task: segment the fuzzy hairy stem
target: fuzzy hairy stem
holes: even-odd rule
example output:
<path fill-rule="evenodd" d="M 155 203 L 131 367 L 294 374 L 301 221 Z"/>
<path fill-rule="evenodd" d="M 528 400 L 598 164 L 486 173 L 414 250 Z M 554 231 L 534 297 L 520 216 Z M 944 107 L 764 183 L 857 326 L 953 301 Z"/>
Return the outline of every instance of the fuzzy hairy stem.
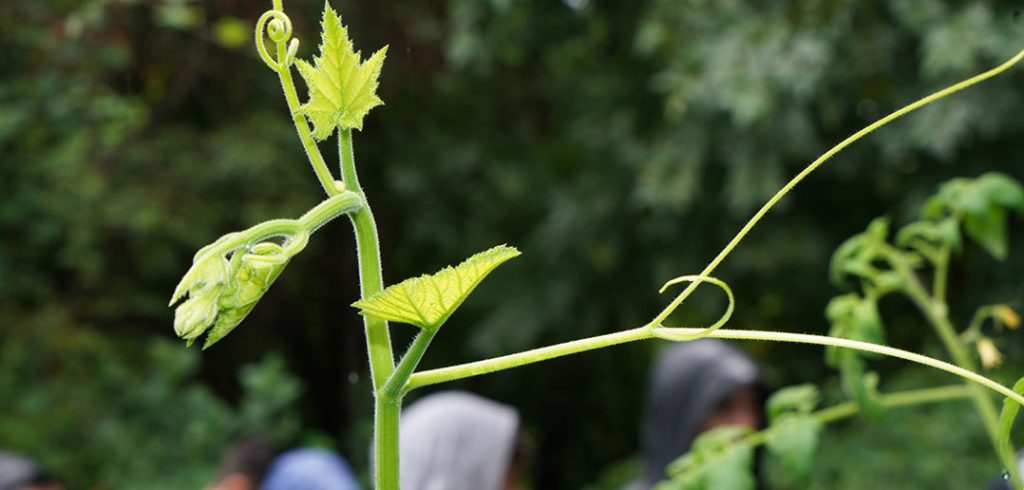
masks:
<path fill-rule="evenodd" d="M 401 406 L 400 399 L 381 396 L 381 392 L 395 368 L 393 353 L 387 321 L 364 314 L 363 318 L 375 396 L 374 469 L 376 488 L 380 490 L 398 490 L 398 428 Z M 354 157 L 351 129 L 341 129 L 338 136 L 341 171 L 346 189 L 362 196 L 364 206 L 350 215 L 355 231 L 359 268 L 361 297 L 366 298 L 383 291 L 383 283 L 377 229 L 370 207 L 359 184 Z"/>
<path fill-rule="evenodd" d="M 573 354 L 638 340 L 658 337 L 672 340 L 671 335 L 691 336 L 705 330 L 700 328 L 676 328 L 668 329 L 649 325 L 620 332 L 583 339 L 490 359 L 416 373 L 410 377 L 406 391 L 424 386 L 481 375 Z M 988 378 L 959 366 L 916 353 L 883 345 L 827 336 L 770 331 L 717 329 L 706 337 L 737 340 L 772 341 L 830 346 L 880 354 L 898 358 L 944 371 L 994 391 L 1024 406 L 1024 396 Z"/>

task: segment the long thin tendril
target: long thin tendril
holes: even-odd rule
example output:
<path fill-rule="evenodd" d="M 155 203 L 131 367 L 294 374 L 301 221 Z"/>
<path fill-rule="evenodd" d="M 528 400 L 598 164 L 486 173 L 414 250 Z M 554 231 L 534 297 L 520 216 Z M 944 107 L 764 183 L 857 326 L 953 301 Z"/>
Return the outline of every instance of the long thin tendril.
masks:
<path fill-rule="evenodd" d="M 879 128 L 907 114 L 938 100 L 970 87 L 1000 74 L 1024 59 L 1024 49 L 1003 64 L 922 98 L 904 107 L 869 125 L 840 142 L 812 162 L 780 189 L 773 197 L 766 202 L 698 276 L 705 277 L 712 273 L 772 208 L 792 189 L 832 157 L 855 142 Z M 660 326 L 693 292 L 703 282 L 695 280 L 685 289 L 650 322 L 651 328 L 656 325 Z M 708 328 L 697 337 L 705 336 L 715 330 Z M 668 328 L 659 327 L 663 330 L 662 336 Z"/>

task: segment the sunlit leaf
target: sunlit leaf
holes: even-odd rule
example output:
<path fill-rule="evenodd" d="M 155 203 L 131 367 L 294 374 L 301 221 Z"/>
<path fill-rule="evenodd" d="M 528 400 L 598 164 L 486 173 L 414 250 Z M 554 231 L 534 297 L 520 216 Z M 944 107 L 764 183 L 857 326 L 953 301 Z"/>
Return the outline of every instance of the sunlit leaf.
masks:
<path fill-rule="evenodd" d="M 361 54 L 355 50 L 341 19 L 329 4 L 325 4 L 322 22 L 320 56 L 314 57 L 315 66 L 301 60 L 296 60 L 296 65 L 307 85 L 310 97 L 308 102 L 299 107 L 297 112 L 307 117 L 313 125 L 313 136 L 319 140 L 326 139 L 336 128 L 347 129 L 362 129 L 363 119 L 371 109 L 384 103 L 376 93 L 380 73 L 388 47 L 378 50 L 366 62 L 361 61 Z"/>
<path fill-rule="evenodd" d="M 447 267 L 434 274 L 411 278 L 389 287 L 377 294 L 357 301 L 352 305 L 360 310 L 361 314 L 374 316 L 385 320 L 415 325 L 428 330 L 435 330 L 440 327 L 484 278 L 497 267 L 506 261 L 521 254 L 516 248 L 505 245 L 500 245 L 474 255 L 455 267 Z"/>

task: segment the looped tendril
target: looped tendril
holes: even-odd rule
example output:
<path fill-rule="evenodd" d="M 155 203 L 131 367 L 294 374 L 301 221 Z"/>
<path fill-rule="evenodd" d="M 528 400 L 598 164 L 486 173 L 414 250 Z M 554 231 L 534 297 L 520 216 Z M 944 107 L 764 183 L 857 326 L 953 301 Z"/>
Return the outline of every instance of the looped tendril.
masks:
<path fill-rule="evenodd" d="M 663 293 L 671 286 L 685 282 L 699 284 L 705 282 L 715 285 L 724 291 L 728 299 L 728 304 L 725 312 L 715 323 L 708 327 L 695 333 L 685 327 L 666 327 L 662 324 L 652 325 L 650 333 L 655 337 L 673 341 L 690 341 L 705 337 L 722 327 L 730 320 L 735 308 L 735 297 L 730 287 L 723 281 L 711 276 L 693 275 L 686 275 L 672 279 L 664 284 L 658 293 Z"/>
<path fill-rule="evenodd" d="M 255 39 L 257 50 L 263 62 L 276 71 L 281 71 L 289 67 L 294 62 L 299 42 L 296 38 L 288 42 L 292 35 L 292 24 L 289 17 L 283 12 L 279 10 L 268 10 L 257 21 L 255 32 Z M 266 36 L 278 45 L 279 59 L 284 46 L 287 41 L 288 45 L 283 60 L 275 60 L 269 52 L 265 44 Z"/>
<path fill-rule="evenodd" d="M 248 252 L 242 258 L 243 261 L 256 268 L 263 268 L 277 266 L 285 264 L 288 260 L 299 252 L 304 249 L 309 239 L 309 234 L 305 232 L 301 232 L 287 237 L 284 243 L 280 245 L 274 242 L 260 242 L 253 245 L 248 248 Z"/>

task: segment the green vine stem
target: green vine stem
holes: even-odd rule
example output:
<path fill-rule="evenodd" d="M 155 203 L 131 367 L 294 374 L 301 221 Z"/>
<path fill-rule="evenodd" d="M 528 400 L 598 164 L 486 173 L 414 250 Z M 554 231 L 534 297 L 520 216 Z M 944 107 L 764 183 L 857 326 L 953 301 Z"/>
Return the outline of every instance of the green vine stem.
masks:
<path fill-rule="evenodd" d="M 366 315 L 363 317 L 375 396 L 374 468 L 376 488 L 382 490 L 397 490 L 399 486 L 399 443 L 398 439 L 401 398 L 384 396 L 382 390 L 395 369 L 392 347 L 387 321 Z M 357 211 L 349 215 L 355 229 L 360 279 L 360 294 L 363 299 L 383 291 L 383 282 L 377 228 L 370 207 L 360 186 L 355 163 L 351 129 L 341 129 L 338 135 L 341 173 L 346 188 L 363 196 L 364 205 Z"/>
<path fill-rule="evenodd" d="M 891 261 L 906 284 L 906 293 L 931 325 L 956 364 L 973 371 L 977 371 L 977 364 L 965 346 L 949 319 L 948 307 L 944 299 L 946 274 L 950 252 L 948 245 L 938 252 L 933 292 L 931 297 L 910 266 L 896 255 Z M 970 385 L 973 403 L 983 422 L 986 432 L 998 455 L 1014 482 L 1019 486 L 1021 482 L 1019 472 L 1016 467 L 1014 450 L 1006 451 L 999 442 L 998 411 L 993 400 L 979 385 Z M 940 288 L 939 278 L 941 274 L 943 281 Z"/>
<path fill-rule="evenodd" d="M 641 327 L 620 332 L 578 340 L 490 359 L 415 373 L 410 378 L 405 391 L 424 386 L 481 375 L 577 353 L 644 339 L 657 338 L 676 341 L 677 337 L 687 338 L 706 330 L 702 328 L 672 328 L 646 325 Z M 874 353 L 897 358 L 945 371 L 987 388 L 1024 406 L 1024 396 L 988 378 L 959 366 L 909 351 L 882 345 L 847 339 L 818 335 L 771 331 L 718 329 L 706 337 L 737 340 L 772 341 L 830 346 Z"/>
<path fill-rule="evenodd" d="M 352 213 L 360 209 L 364 203 L 361 196 L 352 192 L 344 191 L 326 199 L 297 219 L 276 219 L 263 222 L 253 226 L 241 232 L 236 232 L 226 235 L 199 251 L 198 256 L 209 254 L 223 255 L 231 251 L 247 245 L 261 242 L 275 237 L 290 236 L 301 234 L 312 234 L 324 225 L 342 214 Z"/>
<path fill-rule="evenodd" d="M 273 9 L 263 14 L 258 21 L 255 34 L 257 50 L 262 60 L 278 74 L 287 105 L 305 152 L 313 170 L 327 195 L 333 196 L 347 190 L 358 195 L 361 201 L 361 207 L 350 215 L 355 230 L 359 268 L 361 297 L 367 297 L 383 290 L 383 284 L 377 230 L 373 216 L 359 183 L 355 167 L 351 129 L 339 131 L 339 151 L 343 187 L 338 185 L 328 167 L 313 136 L 307 118 L 298 112 L 300 104 L 291 71 L 299 41 L 291 38 L 292 23 L 283 10 L 283 0 L 273 0 Z M 375 481 L 379 490 L 398 489 L 398 428 L 400 409 L 400 399 L 387 399 L 378 395 L 375 399 Z M 371 375 L 376 395 L 394 370 L 394 358 L 386 321 L 364 316 L 364 323 Z M 264 37 L 268 37 L 276 44 L 277 58 L 271 57 L 265 45 Z"/>

